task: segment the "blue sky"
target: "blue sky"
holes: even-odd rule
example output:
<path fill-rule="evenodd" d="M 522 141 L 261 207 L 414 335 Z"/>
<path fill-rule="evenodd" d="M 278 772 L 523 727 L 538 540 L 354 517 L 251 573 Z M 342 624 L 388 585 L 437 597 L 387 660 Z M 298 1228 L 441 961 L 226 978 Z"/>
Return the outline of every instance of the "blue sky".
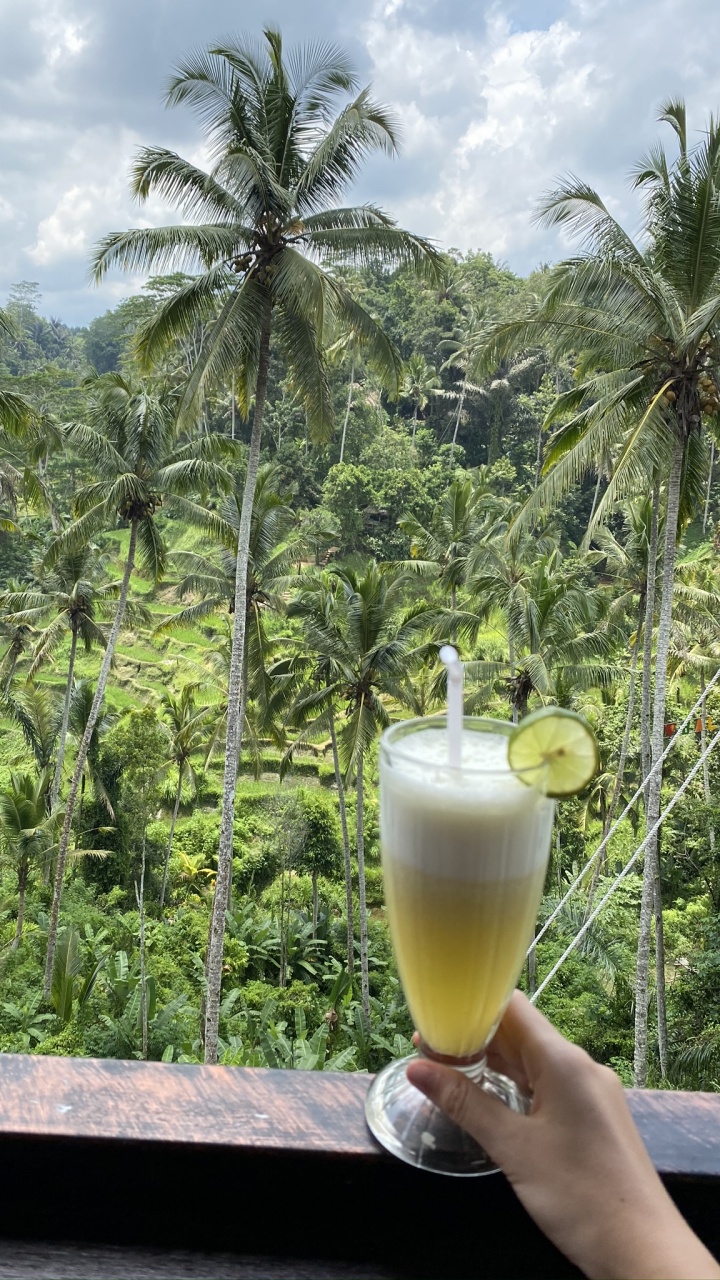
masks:
<path fill-rule="evenodd" d="M 558 175 L 572 171 L 593 184 L 633 232 L 639 213 L 626 179 L 633 161 L 663 132 L 656 122 L 659 105 L 669 95 L 685 96 L 692 126 L 699 131 L 710 111 L 720 111 L 720 78 L 716 70 L 720 20 L 718 0 L 366 0 L 277 0 L 273 3 L 182 0 L 1 0 L 0 19 L 0 303 L 12 282 L 24 279 L 40 283 L 44 312 L 81 324 L 141 286 L 141 280 L 116 277 L 97 290 L 86 282 L 90 246 L 107 231 L 173 220 L 173 211 L 154 202 L 139 209 L 129 198 L 127 172 L 135 150 L 144 143 L 162 144 L 202 162 L 202 137 L 191 114 L 162 108 L 162 86 L 173 64 L 189 50 L 234 32 L 258 33 L 265 22 L 280 24 L 286 40 L 335 39 L 347 49 L 379 98 L 394 105 L 404 122 L 404 145 L 399 160 L 373 160 L 352 194 L 379 203 L 409 228 L 455 248 L 487 250 L 522 274 L 569 251 L 568 243 L 532 223 L 533 206 Z"/>

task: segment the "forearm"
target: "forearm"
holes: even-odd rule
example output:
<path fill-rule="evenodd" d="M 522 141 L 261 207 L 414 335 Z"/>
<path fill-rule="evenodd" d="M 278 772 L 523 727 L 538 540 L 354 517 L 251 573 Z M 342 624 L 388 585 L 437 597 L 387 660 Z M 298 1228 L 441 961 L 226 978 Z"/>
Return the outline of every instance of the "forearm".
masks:
<path fill-rule="evenodd" d="M 468 1079 L 446 1067 L 420 1060 L 407 1069 L 412 1082 L 483 1146 L 503 1169 L 521 1202 L 547 1237 L 592 1280 L 720 1280 L 720 1266 L 684 1221 L 658 1177 L 630 1113 L 620 1081 L 611 1070 L 593 1063 L 582 1050 L 569 1044 L 516 991 L 494 1042 L 495 1064 L 534 1097 L 529 1116 L 514 1114 Z"/>
<path fill-rule="evenodd" d="M 600 1214 L 593 1239 L 576 1259 L 592 1280 L 720 1280 L 720 1266 L 683 1219 L 668 1196 L 664 1192 L 662 1199 L 651 1205 L 636 1206 L 620 1205 L 615 1215 Z"/>

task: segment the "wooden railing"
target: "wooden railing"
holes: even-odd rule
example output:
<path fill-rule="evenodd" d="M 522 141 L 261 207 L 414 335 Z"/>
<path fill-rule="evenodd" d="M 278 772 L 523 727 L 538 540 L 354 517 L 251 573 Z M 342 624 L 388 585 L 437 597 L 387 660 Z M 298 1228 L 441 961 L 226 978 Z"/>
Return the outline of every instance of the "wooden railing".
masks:
<path fill-rule="evenodd" d="M 362 1110 L 369 1076 L 2 1055 L 0 1059 L 0 1276 L 41 1276 L 310 1277 L 425 1277 L 429 1278 L 567 1276 L 578 1274 L 533 1226 L 501 1174 L 477 1180 L 444 1178 L 414 1170 L 387 1156 L 367 1133 Z M 710 1249 L 720 1254 L 720 1095 L 631 1091 L 629 1102 L 652 1158 L 678 1204 Z"/>

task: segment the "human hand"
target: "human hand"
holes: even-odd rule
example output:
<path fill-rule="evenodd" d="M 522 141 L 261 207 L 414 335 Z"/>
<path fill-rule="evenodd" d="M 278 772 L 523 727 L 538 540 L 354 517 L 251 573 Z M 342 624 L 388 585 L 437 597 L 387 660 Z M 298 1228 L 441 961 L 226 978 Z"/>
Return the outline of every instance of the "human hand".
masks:
<path fill-rule="evenodd" d="M 581 1049 L 569 1042 L 516 990 L 487 1053 L 488 1066 L 508 1076 L 533 1099 L 529 1116 L 518 1115 L 459 1072 L 419 1057 L 406 1068 L 409 1080 L 486 1149 L 504 1172 L 529 1214 L 558 1248 L 590 1277 L 608 1280 L 720 1280 L 720 1267 L 681 1217 L 657 1175 L 630 1114 L 619 1079 L 610 1069 L 597 1064 Z"/>

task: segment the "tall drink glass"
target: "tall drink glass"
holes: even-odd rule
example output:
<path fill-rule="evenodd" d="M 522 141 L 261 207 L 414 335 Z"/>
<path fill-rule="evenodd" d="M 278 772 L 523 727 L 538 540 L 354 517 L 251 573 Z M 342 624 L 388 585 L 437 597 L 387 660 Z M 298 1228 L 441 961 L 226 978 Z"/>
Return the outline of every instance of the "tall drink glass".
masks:
<path fill-rule="evenodd" d="M 519 976 L 536 918 L 548 862 L 554 805 L 544 794 L 544 770 L 535 768 L 526 777 L 509 769 L 506 744 L 513 727 L 506 722 L 466 717 L 463 721 L 460 766 L 450 767 L 444 715 L 397 723 L 384 733 L 380 747 L 381 848 L 388 919 L 400 976 L 424 1055 L 460 1069 L 516 1111 L 527 1111 L 528 1101 L 511 1081 L 485 1067 L 484 1050 L 498 1025 Z M 406 1080 L 407 1059 L 392 1063 L 377 1075 L 367 1096 L 366 1113 L 370 1130 L 387 1149 L 409 1163 L 447 1175 L 478 1175 L 497 1168 L 478 1144 L 449 1120 Z"/>

